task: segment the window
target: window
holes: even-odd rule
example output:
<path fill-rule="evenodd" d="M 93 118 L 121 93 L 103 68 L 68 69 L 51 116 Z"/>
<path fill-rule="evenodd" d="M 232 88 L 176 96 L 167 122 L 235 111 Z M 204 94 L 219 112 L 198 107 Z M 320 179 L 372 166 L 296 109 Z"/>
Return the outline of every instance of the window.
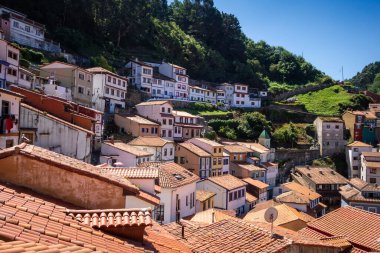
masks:
<path fill-rule="evenodd" d="M 151 69 L 143 68 L 143 74 L 148 74 L 149 76 L 152 72 L 152 70 Z"/>
<path fill-rule="evenodd" d="M 229 201 L 230 203 L 233 199 L 233 193 L 231 191 L 229 194 Z"/>
<path fill-rule="evenodd" d="M 112 77 L 108 76 L 108 82 L 111 82 L 111 78 Z"/>
<path fill-rule="evenodd" d="M 167 123 L 166 119 L 163 119 L 162 123 L 163 121 L 163 125 L 166 125 L 166 121 Z"/>
<path fill-rule="evenodd" d="M 17 70 L 9 68 L 8 67 L 7 73 L 8 75 L 17 76 Z"/>
<path fill-rule="evenodd" d="M 185 158 L 184 157 L 180 157 L 180 164 L 185 164 Z"/>
<path fill-rule="evenodd" d="M 170 156 L 173 155 L 173 148 L 170 148 Z"/>
<path fill-rule="evenodd" d="M 114 90 L 115 89 L 111 89 L 111 95 L 114 96 L 115 95 Z"/>
<path fill-rule="evenodd" d="M 126 86 L 126 82 L 124 80 L 122 83 L 123 88 L 124 87 Z"/>
<path fill-rule="evenodd" d="M 238 192 L 236 190 L 234 193 L 234 199 L 235 201 L 238 197 Z"/>
<path fill-rule="evenodd" d="M 215 149 L 214 147 L 214 153 L 218 152 L 217 151 L 216 147 Z"/>
<path fill-rule="evenodd" d="M 354 152 L 358 152 L 359 151 L 358 148 L 354 148 L 353 150 Z"/>
<path fill-rule="evenodd" d="M 168 123 L 169 121 L 169 125 L 172 125 L 173 123 L 172 119 L 169 119 Z"/>
<path fill-rule="evenodd" d="M 168 137 L 172 137 L 172 130 L 168 130 Z"/>
<path fill-rule="evenodd" d="M 217 159 L 215 158 L 213 158 L 213 165 L 216 165 L 217 161 Z"/>
<path fill-rule="evenodd" d="M 171 113 L 171 108 L 167 108 L 167 112 L 170 113 Z"/>
<path fill-rule="evenodd" d="M 339 125 L 335 125 L 335 129 L 339 129 Z"/>
<path fill-rule="evenodd" d="M 30 32 L 30 26 L 25 26 L 25 30 L 26 32 Z"/>
<path fill-rule="evenodd" d="M 228 165 L 229 163 L 228 159 L 224 159 L 223 161 L 223 165 Z"/>
<path fill-rule="evenodd" d="M 186 206 L 188 206 L 189 202 L 188 196 L 186 196 Z"/>
<path fill-rule="evenodd" d="M 12 139 L 8 139 L 10 140 L 6 140 L 6 148 L 8 148 L 13 147 L 14 143 Z"/>
<path fill-rule="evenodd" d="M 161 109 L 162 113 L 166 112 L 165 111 L 165 108 L 163 106 Z"/>
<path fill-rule="evenodd" d="M 109 94 L 109 89 L 110 88 L 106 87 L 105 92 L 107 94 Z"/>
<path fill-rule="evenodd" d="M 376 168 L 371 168 L 370 170 L 370 174 L 376 174 Z"/>
<path fill-rule="evenodd" d="M 221 165 L 222 163 L 222 158 L 218 158 L 218 165 Z"/>
<path fill-rule="evenodd" d="M 13 23 L 13 27 L 19 28 L 19 23 L 15 21 Z"/>
<path fill-rule="evenodd" d="M 167 148 L 165 148 L 164 151 L 164 156 L 167 156 Z"/>
<path fill-rule="evenodd" d="M 78 74 L 78 78 L 81 80 L 85 80 L 85 75 L 83 73 L 79 72 Z"/>
<path fill-rule="evenodd" d="M 121 80 L 118 80 L 118 85 L 121 86 Z"/>
<path fill-rule="evenodd" d="M 82 87 L 78 87 L 78 93 L 83 94 L 84 94 L 84 88 Z"/>
<path fill-rule="evenodd" d="M 118 89 L 117 91 L 117 97 L 121 96 L 120 95 L 120 91 Z"/>
<path fill-rule="evenodd" d="M 166 130 L 162 130 L 162 137 L 166 137 Z"/>
<path fill-rule="evenodd" d="M 370 178 L 370 183 L 372 184 L 376 184 L 376 178 Z"/>
<path fill-rule="evenodd" d="M 15 60 L 18 60 L 18 54 L 12 51 L 8 50 L 8 57 Z"/>
<path fill-rule="evenodd" d="M 329 129 L 330 129 L 330 125 L 326 125 L 326 128 Z"/>
<path fill-rule="evenodd" d="M 377 208 L 375 207 L 368 207 L 368 211 L 371 212 L 377 213 Z"/>
<path fill-rule="evenodd" d="M 90 96 L 91 94 L 91 93 L 90 89 L 87 89 L 87 96 Z"/>

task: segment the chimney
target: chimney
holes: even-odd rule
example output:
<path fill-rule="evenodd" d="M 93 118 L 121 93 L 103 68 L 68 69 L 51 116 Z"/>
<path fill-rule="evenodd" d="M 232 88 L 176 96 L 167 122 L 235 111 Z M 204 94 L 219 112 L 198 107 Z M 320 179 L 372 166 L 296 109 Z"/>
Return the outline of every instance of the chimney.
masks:
<path fill-rule="evenodd" d="M 212 223 L 216 222 L 215 221 L 215 212 L 213 210 L 212 215 Z"/>
<path fill-rule="evenodd" d="M 109 140 L 111 144 L 114 144 L 114 136 L 112 135 Z"/>
<path fill-rule="evenodd" d="M 184 240 L 185 236 L 185 227 L 182 223 L 181 226 L 181 231 L 182 237 Z"/>
<path fill-rule="evenodd" d="M 310 170 L 310 166 L 308 165 L 305 167 L 309 170 Z"/>

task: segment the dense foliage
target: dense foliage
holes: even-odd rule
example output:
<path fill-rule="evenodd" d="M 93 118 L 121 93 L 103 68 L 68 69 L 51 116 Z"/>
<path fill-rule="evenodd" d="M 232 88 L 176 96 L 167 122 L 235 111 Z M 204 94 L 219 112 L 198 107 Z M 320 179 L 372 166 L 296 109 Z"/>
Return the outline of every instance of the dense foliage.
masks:
<path fill-rule="evenodd" d="M 308 125 L 304 126 L 303 124 L 293 124 L 292 122 L 288 124 L 284 124 L 280 127 L 276 128 L 273 134 L 273 142 L 274 146 L 279 147 L 294 148 L 298 143 L 303 144 L 309 144 L 313 142 L 313 138 L 315 135 L 315 130 L 313 125 Z"/>
<path fill-rule="evenodd" d="M 209 126 L 211 126 L 219 136 L 234 140 L 237 139 L 244 139 L 257 140 L 262 131 L 266 129 L 269 133 L 272 132 L 272 127 L 271 122 L 268 121 L 263 114 L 256 112 L 252 112 L 248 113 L 244 113 L 241 115 L 232 119 L 225 120 L 221 119 L 214 119 L 209 121 Z"/>
<path fill-rule="evenodd" d="M 121 67 L 130 57 L 138 57 L 145 60 L 158 61 L 164 60 L 174 62 L 187 68 L 192 78 L 219 82 L 224 81 L 249 83 L 252 87 L 267 86 L 270 81 L 293 84 L 305 84 L 311 82 L 321 82 L 324 75 L 302 57 L 293 54 L 281 47 L 273 47 L 263 41 L 255 42 L 247 37 L 242 33 L 239 21 L 234 15 L 224 13 L 215 8 L 213 0 L 176 0 L 169 6 L 166 0 L 56 0 L 53 5 L 51 0 L 30 1 L 20 0 L 2 0 L 2 4 L 23 12 L 33 19 L 47 25 L 48 37 L 58 41 L 69 51 L 92 57 L 105 56 L 113 67 Z M 92 62 L 98 62 L 101 58 L 94 58 Z"/>
<path fill-rule="evenodd" d="M 380 73 L 380 61 L 378 61 L 370 64 L 364 67 L 362 71 L 356 74 L 351 80 L 353 84 L 361 88 L 366 89 L 368 85 L 369 86 L 374 83 L 376 75 Z M 377 88 L 372 91 L 378 92 Z"/>

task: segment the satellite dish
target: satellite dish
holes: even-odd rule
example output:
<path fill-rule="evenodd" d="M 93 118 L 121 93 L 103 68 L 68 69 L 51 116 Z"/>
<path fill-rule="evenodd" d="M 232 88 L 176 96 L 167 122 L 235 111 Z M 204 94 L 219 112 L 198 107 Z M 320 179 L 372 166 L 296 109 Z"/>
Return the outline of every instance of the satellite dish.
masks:
<path fill-rule="evenodd" d="M 273 222 L 277 219 L 278 215 L 278 210 L 273 207 L 271 207 L 267 209 L 264 215 L 264 219 L 269 223 L 271 223 L 271 235 L 273 238 Z"/>
<path fill-rule="evenodd" d="M 278 217 L 278 213 L 277 209 L 273 208 L 275 207 L 271 207 L 267 209 L 264 215 L 264 219 L 269 223 L 273 223 L 277 218 Z"/>

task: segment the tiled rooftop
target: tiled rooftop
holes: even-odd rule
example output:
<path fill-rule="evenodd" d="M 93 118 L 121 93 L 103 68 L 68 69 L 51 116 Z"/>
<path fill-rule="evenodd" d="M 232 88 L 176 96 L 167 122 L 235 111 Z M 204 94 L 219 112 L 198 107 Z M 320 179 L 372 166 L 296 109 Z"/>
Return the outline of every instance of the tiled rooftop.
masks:
<path fill-rule="evenodd" d="M 302 185 L 295 182 L 290 182 L 282 184 L 283 187 L 289 190 L 297 192 L 304 195 L 310 199 L 310 200 L 314 200 L 320 198 L 321 196 L 321 195 L 306 187 Z"/>
<path fill-rule="evenodd" d="M 48 253 L 46 252 L 57 253 L 61 253 L 68 252 L 77 253 L 102 252 L 100 251 L 95 251 L 94 249 L 82 247 L 82 246 L 59 244 L 46 245 L 41 243 L 32 242 L 28 242 L 17 240 L 19 241 L 13 241 L 5 242 L 0 240 L 0 253 L 16 253 L 27 252 L 31 253 L 32 252 L 41 252 Z"/>
<path fill-rule="evenodd" d="M 155 126 L 159 126 L 159 124 L 151 121 L 147 119 L 140 116 L 136 115 L 137 116 L 125 117 L 132 121 L 136 122 L 140 124 L 151 125 Z"/>
<path fill-rule="evenodd" d="M 281 194 L 276 197 L 275 198 L 277 202 L 283 203 L 287 203 L 304 204 L 309 204 L 310 201 L 308 197 L 300 193 L 294 191 L 290 191 Z"/>
<path fill-rule="evenodd" d="M 363 142 L 359 141 L 355 141 L 347 145 L 347 147 L 372 147 L 372 146 Z"/>
<path fill-rule="evenodd" d="M 245 179 L 241 179 L 248 184 L 252 185 L 253 186 L 260 189 L 264 189 L 268 187 L 269 187 L 269 185 L 265 183 L 258 180 L 257 180 L 250 178 L 243 178 Z"/>
<path fill-rule="evenodd" d="M 251 203 L 256 202 L 258 198 L 251 194 L 247 192 L 246 193 L 246 202 Z"/>
<path fill-rule="evenodd" d="M 169 103 L 169 101 L 165 100 L 159 100 L 155 101 L 149 101 L 140 103 L 135 106 L 140 106 L 155 105 L 162 105 L 166 103 Z"/>
<path fill-rule="evenodd" d="M 228 190 L 233 190 L 242 187 L 244 187 L 248 184 L 243 181 L 232 175 L 228 174 L 219 176 L 211 177 L 210 177 L 206 180 L 208 180 Z"/>
<path fill-rule="evenodd" d="M 199 202 L 203 202 L 207 200 L 216 195 L 216 193 L 208 191 L 202 190 L 197 190 L 196 193 L 196 200 L 201 201 Z"/>
<path fill-rule="evenodd" d="M 244 146 L 240 145 L 225 145 L 224 148 L 224 150 L 230 153 L 244 153 L 253 152 L 252 150 Z"/>
<path fill-rule="evenodd" d="M 239 145 L 242 145 L 253 150 L 254 151 L 258 152 L 259 153 L 265 153 L 269 151 L 269 149 L 259 143 L 249 142 L 238 142 Z"/>
<path fill-rule="evenodd" d="M 186 142 L 177 144 L 180 148 L 184 148 L 197 155 L 197 156 L 206 157 L 211 157 L 211 154 L 210 154 L 204 150 L 197 146 L 189 142 Z"/>
<path fill-rule="evenodd" d="M 187 246 L 177 241 L 171 235 L 157 232 L 158 229 L 147 228 L 144 237 L 144 246 L 140 242 L 134 241 L 124 238 L 118 238 L 101 231 L 76 220 L 66 213 L 68 207 L 73 211 L 77 207 L 62 201 L 43 195 L 34 192 L 24 188 L 8 184 L 0 184 L 0 240 L 11 241 L 21 241 L 28 242 L 30 246 L 24 245 L 18 247 L 10 252 L 23 252 L 23 247 L 28 252 L 42 251 L 46 253 L 49 252 L 89 252 L 88 249 L 92 251 L 113 252 L 117 253 L 128 252 L 146 252 L 146 249 L 155 252 L 190 252 Z M 122 229 L 134 230 L 134 219 L 130 216 L 129 223 L 133 225 Z M 26 248 L 32 247 L 33 243 L 40 243 L 41 247 Z M 0 243 L 0 251 L 5 248 L 1 246 L 9 247 Z M 65 245 L 66 249 L 57 244 Z M 150 223 L 146 218 L 145 223 Z M 43 250 L 45 246 L 50 248 Z"/>
<path fill-rule="evenodd" d="M 143 146 L 158 147 L 162 147 L 168 143 L 173 143 L 173 141 L 166 140 L 162 138 L 153 136 L 139 136 L 128 143 L 129 145 L 138 146 Z"/>
<path fill-rule="evenodd" d="M 227 219 L 236 219 L 236 212 L 233 210 L 223 210 L 215 208 L 211 208 L 204 211 L 199 212 L 190 218 L 190 221 L 208 224 L 212 224 L 212 223 Z"/>
<path fill-rule="evenodd" d="M 153 179 L 158 178 L 158 168 L 154 167 L 130 167 L 126 168 L 120 167 L 104 167 L 106 168 L 102 168 L 102 171 L 115 174 L 119 176 L 124 177 L 128 179 Z"/>
<path fill-rule="evenodd" d="M 299 166 L 300 167 L 296 167 L 296 171 L 295 175 L 297 172 L 302 174 L 308 178 L 312 181 L 317 184 L 346 184 L 348 180 L 341 175 L 330 168 L 328 167 L 315 167 L 311 166 L 307 167 L 303 167 Z"/>
<path fill-rule="evenodd" d="M 197 140 L 204 143 L 209 145 L 213 147 L 219 147 L 224 145 L 222 144 L 221 144 L 212 140 L 205 138 L 194 138 L 191 140 Z"/>
<path fill-rule="evenodd" d="M 199 117 L 184 111 L 179 111 L 173 110 L 172 112 L 173 116 L 183 117 L 194 118 L 199 118 Z"/>
<path fill-rule="evenodd" d="M 175 188 L 179 187 L 196 182 L 200 179 L 199 178 L 198 176 L 189 171 L 185 168 L 173 162 L 165 162 L 167 163 L 162 163 L 157 165 L 159 169 L 159 185 L 163 188 Z"/>
<path fill-rule="evenodd" d="M 291 222 L 298 221 L 304 222 L 304 226 L 306 226 L 306 223 L 312 221 L 314 218 L 291 207 L 285 204 L 280 204 L 273 207 L 278 210 L 278 216 L 276 220 L 272 223 L 276 226 L 280 226 L 284 224 L 287 224 Z M 266 220 L 264 219 L 264 215 L 267 210 L 268 209 L 264 209 L 257 211 L 253 209 L 245 215 L 244 220 L 257 222 L 266 223 Z M 297 222 L 293 228 L 291 229 L 293 230 L 297 230 L 301 228 L 299 226 L 298 228 L 299 222 Z"/>
<path fill-rule="evenodd" d="M 78 221 L 83 224 L 87 225 L 93 228 L 99 228 L 97 229 L 106 228 L 126 227 L 139 226 L 152 226 L 151 209 L 110 209 L 108 210 L 66 210 L 66 213 L 74 219 Z"/>
<path fill-rule="evenodd" d="M 380 152 L 363 152 L 361 153 L 365 158 L 370 157 L 380 157 Z"/>
<path fill-rule="evenodd" d="M 359 246 L 375 252 L 380 251 L 380 214 L 371 213 L 350 206 L 346 206 L 335 210 L 313 221 L 308 223 L 308 229 L 324 234 L 326 236 L 343 236 L 347 238 L 347 240 Z"/>
<path fill-rule="evenodd" d="M 253 164 L 247 163 L 243 163 L 231 162 L 230 164 L 230 168 L 240 170 L 238 169 L 243 169 L 247 170 L 251 172 L 258 171 L 266 171 L 266 169 L 262 167 L 257 166 Z"/>
<path fill-rule="evenodd" d="M 113 141 L 113 143 L 110 141 L 105 141 L 104 144 L 116 148 L 120 150 L 131 154 L 136 156 L 137 157 L 141 157 L 152 156 L 153 154 L 143 150 L 141 150 L 137 148 L 132 145 L 127 144 L 120 141 Z"/>

